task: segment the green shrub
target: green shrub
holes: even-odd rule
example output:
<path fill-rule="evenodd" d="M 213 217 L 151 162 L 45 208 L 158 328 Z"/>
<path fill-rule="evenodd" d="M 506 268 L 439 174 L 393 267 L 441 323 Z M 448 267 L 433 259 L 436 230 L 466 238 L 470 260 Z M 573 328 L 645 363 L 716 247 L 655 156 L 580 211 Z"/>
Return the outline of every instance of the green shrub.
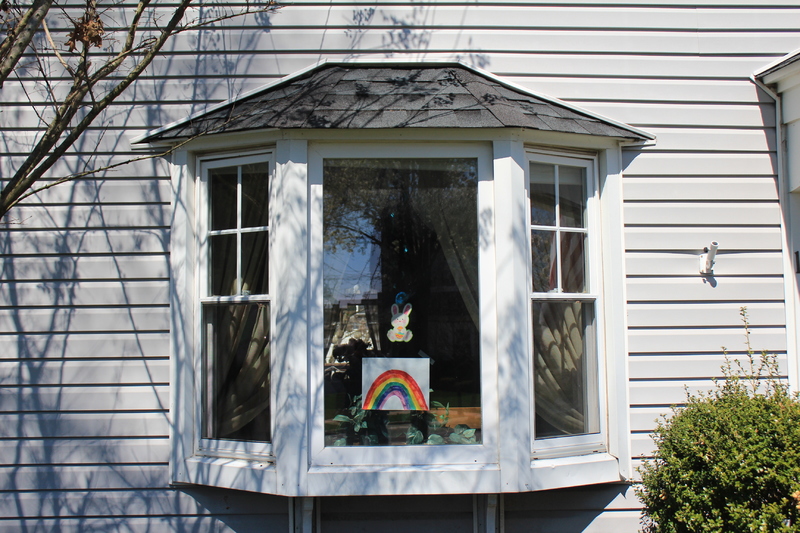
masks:
<path fill-rule="evenodd" d="M 686 406 L 673 409 L 673 416 L 660 420 L 653 436 L 657 447 L 654 457 L 640 468 L 642 483 L 636 490 L 644 504 L 643 525 L 646 532 L 747 532 L 760 531 L 777 532 L 800 531 L 800 403 L 781 380 L 776 359 L 765 352 L 758 357 L 751 350 L 746 310 L 742 308 L 750 368 L 736 361 L 732 364 L 726 351 L 726 363 L 723 367 L 724 380 L 708 393 L 688 396 Z"/>

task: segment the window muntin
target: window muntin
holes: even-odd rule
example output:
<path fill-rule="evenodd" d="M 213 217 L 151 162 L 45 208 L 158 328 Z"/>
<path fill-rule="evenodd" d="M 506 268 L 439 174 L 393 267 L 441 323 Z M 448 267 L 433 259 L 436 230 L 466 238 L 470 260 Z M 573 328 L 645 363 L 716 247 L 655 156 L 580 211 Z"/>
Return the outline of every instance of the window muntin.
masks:
<path fill-rule="evenodd" d="M 269 184 L 272 162 L 267 154 L 233 159 L 201 162 L 201 204 L 206 206 L 207 220 L 200 220 L 201 294 L 202 358 L 201 447 L 207 449 L 227 448 L 235 442 L 269 443 L 272 432 L 270 370 L 271 323 L 269 285 Z M 264 451 L 263 447 L 251 446 L 233 448 L 245 451 Z"/>
<path fill-rule="evenodd" d="M 352 446 L 477 444 L 481 442 L 481 407 L 480 318 L 478 280 L 478 164 L 475 158 L 330 159 L 323 160 L 323 280 L 325 324 L 324 362 L 325 446 Z M 413 402 L 414 394 L 419 395 L 422 404 Z"/>
<path fill-rule="evenodd" d="M 597 303 L 591 268 L 597 268 L 596 264 L 590 262 L 592 216 L 590 210 L 593 192 L 593 161 L 529 153 L 529 188 L 531 248 L 531 282 L 532 362 L 534 401 L 534 451 L 536 456 L 561 447 L 568 451 L 571 445 L 587 444 L 599 449 L 601 429 L 598 353 L 596 333 Z"/>

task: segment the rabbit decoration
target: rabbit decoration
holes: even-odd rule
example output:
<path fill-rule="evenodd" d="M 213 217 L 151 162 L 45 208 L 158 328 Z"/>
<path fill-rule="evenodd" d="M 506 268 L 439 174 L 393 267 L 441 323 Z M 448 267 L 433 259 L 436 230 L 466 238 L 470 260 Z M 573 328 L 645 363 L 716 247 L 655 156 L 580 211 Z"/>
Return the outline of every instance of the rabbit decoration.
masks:
<path fill-rule="evenodd" d="M 398 304 L 393 304 L 391 310 L 393 315 L 391 321 L 393 328 L 387 332 L 388 339 L 392 342 L 409 342 L 413 337 L 412 331 L 407 328 L 409 321 L 409 315 L 412 309 L 412 304 L 406 304 L 401 313 Z"/>

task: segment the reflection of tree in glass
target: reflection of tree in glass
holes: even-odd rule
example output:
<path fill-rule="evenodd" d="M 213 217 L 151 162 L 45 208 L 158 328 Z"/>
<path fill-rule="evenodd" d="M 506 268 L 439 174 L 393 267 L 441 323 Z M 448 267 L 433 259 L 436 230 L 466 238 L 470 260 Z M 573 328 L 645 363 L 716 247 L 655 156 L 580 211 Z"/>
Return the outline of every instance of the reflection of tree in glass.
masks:
<path fill-rule="evenodd" d="M 411 226 L 410 231 L 417 231 L 414 222 L 423 222 L 418 215 L 431 210 L 462 210 L 468 195 L 474 198 L 477 173 L 474 160 L 460 159 L 387 159 L 375 160 L 353 159 L 325 160 L 325 176 L 323 210 L 323 218 L 325 222 L 325 246 L 335 253 L 340 245 L 349 251 L 357 250 L 364 251 L 368 244 L 381 245 L 381 222 L 387 215 L 398 223 Z M 457 217 L 461 220 L 475 224 L 475 217 Z"/>
<path fill-rule="evenodd" d="M 323 195 L 324 244 L 324 297 L 327 321 L 341 321 L 339 309 L 349 306 L 363 307 L 371 337 L 383 338 L 390 327 L 391 307 L 400 292 L 405 293 L 414 310 L 411 327 L 415 336 L 407 343 L 384 343 L 366 351 L 365 356 L 432 357 L 437 363 L 431 367 L 431 402 L 449 403 L 462 414 L 470 413 L 476 426 L 480 421 L 480 377 L 478 284 L 477 163 L 476 159 L 329 159 L 324 162 Z M 411 413 L 394 412 L 388 419 L 392 444 L 416 443 L 427 438 L 429 431 L 427 418 Z M 326 388 L 326 408 L 343 416 L 352 416 L 340 410 L 348 403 L 332 385 Z M 337 350 L 335 338 L 344 325 L 330 323 L 326 330 L 326 353 Z M 331 370 L 348 372 L 344 365 L 328 362 Z M 407 436 L 413 427 L 414 438 Z"/>

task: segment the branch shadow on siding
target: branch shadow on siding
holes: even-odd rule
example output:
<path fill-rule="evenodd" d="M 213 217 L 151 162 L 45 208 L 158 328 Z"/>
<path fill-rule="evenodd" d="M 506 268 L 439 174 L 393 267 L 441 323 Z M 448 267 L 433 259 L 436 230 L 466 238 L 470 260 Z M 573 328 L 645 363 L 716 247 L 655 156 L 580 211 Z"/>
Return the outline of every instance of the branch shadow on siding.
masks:
<path fill-rule="evenodd" d="M 12 211 L 16 221 L 4 227 L 0 247 L 2 274 L 0 284 L 0 435 L 3 439 L 0 489 L 8 493 L 0 504 L 0 516 L 23 532 L 71 530 L 161 530 L 164 526 L 181 531 L 207 531 L 227 522 L 232 530 L 243 531 L 255 525 L 267 499 L 232 506 L 219 491 L 192 491 L 192 498 L 168 488 L 169 383 L 168 274 L 171 203 L 167 166 L 161 161 L 148 161 L 126 166 L 117 171 L 62 184 L 36 196 Z M 219 70 L 210 76 L 208 62 L 199 61 L 189 76 L 213 81 L 191 84 L 191 94 L 168 94 L 168 85 L 153 82 L 157 75 L 141 78 L 126 95 L 128 101 L 112 106 L 51 172 L 52 179 L 131 156 L 128 132 L 175 119 L 168 100 L 204 105 L 220 93 L 214 84 L 230 84 L 236 69 L 249 67 L 227 62 L 213 64 Z M 198 45 L 209 51 L 217 45 L 198 35 Z M 24 153 L 24 146 L 14 145 L 12 153 Z M 230 97 L 237 87 L 230 85 L 224 91 Z M 274 504 L 262 513 L 276 513 Z"/>
<path fill-rule="evenodd" d="M 413 0 L 408 3 L 409 14 L 401 16 L 384 9 L 373 7 L 353 9 L 345 34 L 350 40 L 350 54 L 345 57 L 352 58 L 378 53 L 388 58 L 395 57 L 408 58 L 413 61 L 425 59 L 430 54 L 431 42 L 435 30 L 431 24 L 438 6 Z M 471 37 L 461 24 L 455 22 L 451 25 L 459 28 L 447 54 L 451 59 L 458 60 L 479 68 L 488 68 L 490 64 L 489 55 L 480 51 Z M 381 46 L 377 49 L 363 49 L 362 41 L 368 32 L 381 32 Z M 479 9 L 468 5 L 463 8 L 461 20 L 463 21 L 469 9 Z M 434 54 L 441 55 L 441 51 Z"/>

